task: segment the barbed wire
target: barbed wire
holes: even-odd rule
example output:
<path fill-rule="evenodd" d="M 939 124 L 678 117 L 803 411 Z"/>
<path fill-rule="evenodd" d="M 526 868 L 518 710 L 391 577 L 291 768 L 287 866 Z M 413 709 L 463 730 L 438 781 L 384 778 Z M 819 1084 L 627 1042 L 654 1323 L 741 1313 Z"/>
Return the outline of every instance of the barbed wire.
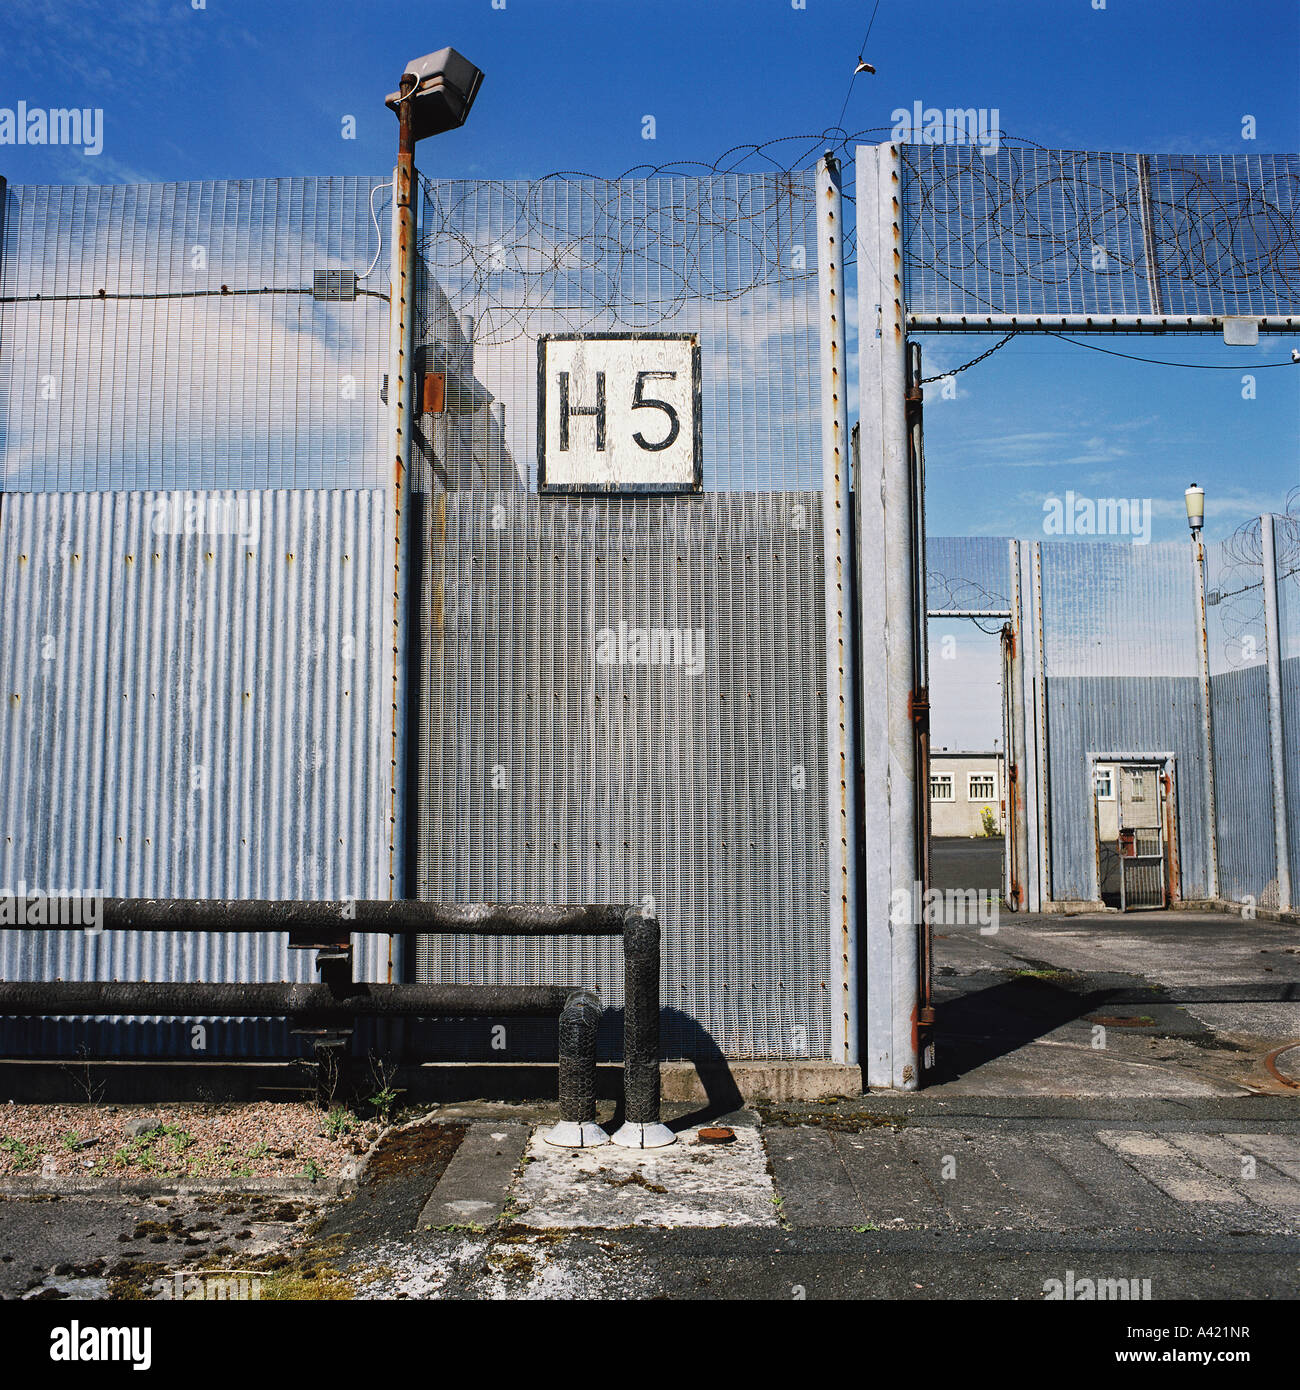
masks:
<path fill-rule="evenodd" d="M 420 180 L 423 199 L 419 247 L 433 274 L 458 306 L 474 306 L 477 341 L 495 347 L 536 331 L 532 318 L 543 310 L 561 316 L 570 332 L 614 323 L 647 329 L 673 321 L 694 303 L 730 303 L 764 289 L 780 294 L 807 293 L 816 273 L 814 167 L 827 154 L 844 161 L 857 145 L 889 140 L 894 128 L 883 126 L 847 130 L 838 125 L 819 132 L 737 144 L 710 161 L 687 159 L 632 165 L 613 178 L 575 170 L 556 171 L 537 180 L 506 182 Z M 856 228 L 846 215 L 843 264 L 856 264 Z M 999 132 L 997 139 L 1037 147 L 1034 142 Z M 843 200 L 853 206 L 852 179 Z"/>
<path fill-rule="evenodd" d="M 1255 517 L 1237 527 L 1220 545 L 1211 605 L 1217 612 L 1221 633 L 1218 639 L 1219 653 L 1226 664 L 1235 669 L 1263 661 L 1265 608 L 1263 588 L 1263 543 L 1261 518 Z M 1289 491 L 1281 512 L 1274 515 L 1275 558 L 1279 585 L 1300 574 L 1300 485 Z M 1300 591 L 1291 600 L 1300 606 Z"/>
<path fill-rule="evenodd" d="M 1300 157 L 1256 156 L 1251 161 L 1047 150 L 1033 139 L 989 130 L 975 143 L 900 143 L 905 183 L 909 306 L 917 310 L 996 312 L 1289 312 L 1300 299 Z M 712 160 L 686 159 L 632 165 L 614 178 L 568 169 L 528 182 L 421 181 L 425 200 L 420 247 L 453 299 L 474 303 L 484 340 L 498 344 L 526 334 L 533 314 L 549 309 L 565 316 L 574 331 L 609 323 L 648 328 L 672 321 L 694 303 L 726 304 L 763 289 L 779 294 L 805 293 L 815 272 L 813 167 L 826 154 L 845 160 L 856 146 L 898 138 L 895 127 L 836 127 L 735 145 Z M 845 220 L 844 265 L 856 263 L 856 231 L 850 211 Z M 844 200 L 853 208 L 852 179 Z"/>
<path fill-rule="evenodd" d="M 1006 161 L 987 156 L 977 144 L 904 144 L 909 307 L 918 312 L 1096 312 L 1169 314 L 1290 312 L 1300 298 L 1300 157 L 1260 155 L 1248 160 L 1045 150 L 1025 141 L 1037 152 Z"/>
<path fill-rule="evenodd" d="M 931 567 L 926 568 L 926 602 L 928 610 L 938 611 L 1008 609 L 1011 601 L 1007 595 L 995 592 L 974 579 L 950 575 Z"/>

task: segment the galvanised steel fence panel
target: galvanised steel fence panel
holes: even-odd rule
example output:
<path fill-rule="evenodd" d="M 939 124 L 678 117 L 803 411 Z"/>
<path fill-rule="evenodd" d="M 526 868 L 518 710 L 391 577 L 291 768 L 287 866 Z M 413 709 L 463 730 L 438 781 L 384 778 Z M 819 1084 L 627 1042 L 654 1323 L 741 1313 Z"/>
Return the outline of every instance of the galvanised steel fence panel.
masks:
<path fill-rule="evenodd" d="M 86 892 L 109 896 L 303 898 L 386 896 L 389 756 L 382 734 L 387 693 L 379 674 L 388 555 L 386 493 L 376 490 L 334 492 L 38 493 L 7 496 L 0 511 L 0 610 L 6 615 L 0 669 L 4 700 L 0 755 L 0 890 Z M 262 980 L 313 978 L 311 954 L 288 953 L 284 934 L 202 934 L 0 931 L 0 978 Z M 165 1053 L 185 1032 L 171 1022 L 94 1030 L 97 1046 Z M 389 942 L 383 937 L 357 937 L 358 967 L 367 979 L 388 979 Z M 227 1024 L 221 1036 L 234 1052 L 259 1024 Z M 62 1023 L 31 1031 L 32 1047 L 65 1037 Z"/>
<path fill-rule="evenodd" d="M 1006 145 L 990 151 L 977 144 L 904 144 L 904 223 L 907 307 L 910 314 L 955 316 L 1012 315 L 1176 316 L 1203 315 L 1283 316 L 1300 314 L 1300 155 L 1149 155 L 1053 150 Z"/>
<path fill-rule="evenodd" d="M 936 537 L 927 537 L 926 552 L 927 609 L 933 614 L 950 611 L 1010 613 L 1012 584 L 1007 539 L 999 537 Z"/>
<path fill-rule="evenodd" d="M 1258 525 L 1244 529 L 1225 542 L 1207 545 L 1207 624 L 1214 739 L 1220 894 L 1233 902 L 1251 899 L 1263 906 L 1277 906 L 1277 863 L 1274 833 L 1274 797 L 1271 777 L 1264 606 Z"/>
<path fill-rule="evenodd" d="M 428 568 L 420 581 L 417 888 L 421 898 L 654 902 L 665 931 L 665 1048 L 679 1057 L 830 1057 L 831 1050 L 828 890 L 822 455 L 814 174 L 622 180 L 554 179 L 534 184 L 424 183 L 420 239 L 434 287 L 423 300 L 420 332 L 459 405 L 433 427 L 443 442 L 420 509 Z M 583 498 L 536 490 L 538 337 L 541 333 L 696 333 L 702 355 L 703 493 L 695 496 Z M 617 963 L 603 944 L 565 941 L 540 954 L 508 942 L 432 939 L 417 943 L 418 979 L 520 982 L 556 976 L 599 985 L 607 1001 L 619 1002 Z M 638 628 L 668 656 L 641 664 L 625 641 Z M 510 1057 L 531 1046 L 511 1032 Z"/>
<path fill-rule="evenodd" d="M 0 471 L 6 491 L 366 487 L 388 479 L 382 394 L 388 331 L 387 248 L 352 300 L 314 300 L 314 273 L 324 269 L 366 271 L 378 246 L 371 206 L 387 228 L 385 180 L 369 176 L 102 186 L 9 186 L 5 192 L 0 271 Z"/>

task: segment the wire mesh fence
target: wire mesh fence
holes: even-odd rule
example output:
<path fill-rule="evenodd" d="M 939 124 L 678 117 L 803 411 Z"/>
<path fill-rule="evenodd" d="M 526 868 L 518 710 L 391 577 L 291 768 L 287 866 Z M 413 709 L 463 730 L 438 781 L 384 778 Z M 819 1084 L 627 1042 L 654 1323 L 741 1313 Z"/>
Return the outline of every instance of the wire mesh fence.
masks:
<path fill-rule="evenodd" d="M 1292 315 L 1300 309 L 1300 156 L 1294 154 L 1215 156 L 1144 155 L 949 144 L 903 145 L 905 237 L 909 313 L 949 315 Z"/>
<path fill-rule="evenodd" d="M 665 927 L 665 1044 L 670 1056 L 830 1056 L 827 807 L 818 293 L 813 173 L 619 179 L 556 178 L 535 183 L 422 183 L 420 246 L 428 267 L 418 336 L 458 405 L 431 426 L 429 496 L 421 514 L 427 569 L 421 581 L 418 894 L 426 898 L 653 902 Z M 702 496 L 678 498 L 539 496 L 537 476 L 539 341 L 546 333 L 695 334 L 704 366 Z M 529 981 L 556 977 L 593 982 L 613 1004 L 622 997 L 616 949 L 569 940 L 525 953 L 506 942 L 432 937 L 416 947 L 420 979 Z M 643 633 L 683 659 L 623 661 L 623 634 Z"/>
<path fill-rule="evenodd" d="M 14 186 L 5 190 L 0 258 L 0 448 L 4 491 L 133 491 L 175 489 L 365 487 L 384 481 L 382 376 L 388 336 L 387 275 L 383 257 L 352 299 L 314 299 L 314 273 L 331 268 L 364 273 L 378 247 L 372 200 L 382 207 L 383 180 L 363 176 L 115 186 Z"/>

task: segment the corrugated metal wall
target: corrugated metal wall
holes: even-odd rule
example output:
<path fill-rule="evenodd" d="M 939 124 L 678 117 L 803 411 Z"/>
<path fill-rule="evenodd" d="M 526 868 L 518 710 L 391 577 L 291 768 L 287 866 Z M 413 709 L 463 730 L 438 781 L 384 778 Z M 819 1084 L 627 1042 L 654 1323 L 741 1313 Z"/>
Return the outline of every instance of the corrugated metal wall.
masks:
<path fill-rule="evenodd" d="M 504 450 L 516 470 L 450 465 L 434 477 L 423 521 L 431 569 L 420 584 L 419 897 L 553 902 L 654 900 L 665 930 L 665 1044 L 671 1056 L 830 1057 L 831 956 L 828 894 L 820 343 L 814 174 L 796 174 L 511 183 L 422 182 L 420 245 L 448 299 L 427 295 L 420 316 L 453 375 L 476 378 L 495 398 L 491 409 L 475 395 L 452 411 L 463 445 L 490 462 Z M 536 494 L 537 340 L 542 332 L 696 333 L 703 360 L 703 496 L 588 500 Z M 580 979 L 621 1000 L 617 942 L 489 943 L 428 939 L 416 948 L 421 979 Z M 601 664 L 596 657 L 598 634 L 621 623 L 701 637 L 702 668 Z M 507 1057 L 528 1054 L 514 1024 Z"/>
<path fill-rule="evenodd" d="M 820 494 L 805 493 L 599 500 L 464 493 L 435 499 L 430 538 L 433 600 L 420 623 L 427 639 L 421 744 L 419 896 L 434 900 L 564 902 L 654 902 L 664 926 L 665 1043 L 676 1056 L 829 1056 L 830 1043 L 825 830 L 826 779 Z M 421 940 L 417 970 L 428 981 L 591 983 L 615 1005 L 623 998 L 619 943 L 565 939 L 545 944 L 431 937 Z M 692 647 L 680 665 L 636 665 L 600 659 L 602 633 L 614 644 L 620 626 L 683 634 Z"/>
<path fill-rule="evenodd" d="M 1203 793 L 1203 731 L 1199 679 L 1192 677 L 1051 677 L 1047 681 L 1052 895 L 1057 901 L 1094 898 L 1095 861 L 1091 770 L 1088 755 L 1092 752 L 1174 752 L 1178 818 L 1178 846 L 1182 897 L 1205 897 L 1207 890 L 1207 810 Z"/>
<path fill-rule="evenodd" d="M 110 896 L 324 898 L 387 896 L 389 762 L 382 735 L 387 696 L 381 682 L 387 495 L 377 490 L 327 492 L 141 493 L 43 493 L 7 496 L 0 511 L 0 690 L 4 701 L 0 773 L 0 889 L 84 890 Z M 2 932 L 0 978 L 251 980 L 312 977 L 312 960 L 288 953 L 283 936 Z M 184 1028 L 169 1023 L 133 1028 L 119 1039 L 122 1048 L 167 1051 Z M 387 978 L 388 939 L 359 937 L 359 968 L 370 978 Z M 230 1026 L 244 1040 L 257 1025 Z M 36 1044 L 30 1024 L 17 1033 Z"/>
<path fill-rule="evenodd" d="M 1204 728 L 1198 675 L 1193 562 L 1189 544 L 1136 545 L 1095 541 L 1086 543 L 1044 542 L 1042 548 L 1043 627 L 1046 668 L 1051 894 L 1055 900 L 1092 898 L 1095 862 L 1090 752 L 1174 753 L 1182 893 L 1185 898 L 1206 895 L 1208 818 L 1203 789 Z"/>

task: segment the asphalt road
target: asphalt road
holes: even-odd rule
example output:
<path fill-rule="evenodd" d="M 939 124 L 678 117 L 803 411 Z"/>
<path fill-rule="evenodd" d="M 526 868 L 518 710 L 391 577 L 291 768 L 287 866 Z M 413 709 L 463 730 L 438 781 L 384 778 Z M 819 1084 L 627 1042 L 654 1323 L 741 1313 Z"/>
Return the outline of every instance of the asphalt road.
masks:
<path fill-rule="evenodd" d="M 994 839 L 936 838 L 931 839 L 931 887 L 939 890 L 966 889 L 1000 892 L 1002 885 L 1004 841 L 999 837 Z"/>

